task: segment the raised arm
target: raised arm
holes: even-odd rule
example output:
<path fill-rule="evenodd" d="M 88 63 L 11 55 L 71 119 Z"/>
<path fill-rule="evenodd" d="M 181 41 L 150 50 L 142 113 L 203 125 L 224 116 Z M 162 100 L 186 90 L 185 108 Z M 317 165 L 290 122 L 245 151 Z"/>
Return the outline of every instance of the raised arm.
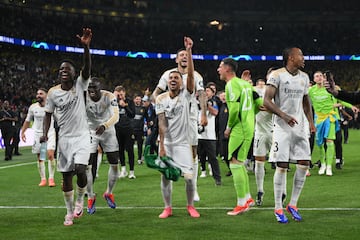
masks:
<path fill-rule="evenodd" d="M 192 49 L 193 43 L 192 39 L 188 37 L 184 37 L 184 45 L 187 52 L 188 59 L 188 64 L 187 68 L 188 72 L 187 81 L 187 88 L 188 92 L 193 93 L 194 91 L 195 86 L 194 79 L 194 67 L 192 55 Z"/>
<path fill-rule="evenodd" d="M 77 37 L 80 41 L 84 48 L 83 60 L 82 75 L 85 80 L 86 80 L 90 77 L 91 73 L 91 66 L 90 49 L 90 45 L 92 37 L 92 32 L 90 28 L 84 28 L 83 31 L 83 35 L 81 36 L 77 35 Z"/>

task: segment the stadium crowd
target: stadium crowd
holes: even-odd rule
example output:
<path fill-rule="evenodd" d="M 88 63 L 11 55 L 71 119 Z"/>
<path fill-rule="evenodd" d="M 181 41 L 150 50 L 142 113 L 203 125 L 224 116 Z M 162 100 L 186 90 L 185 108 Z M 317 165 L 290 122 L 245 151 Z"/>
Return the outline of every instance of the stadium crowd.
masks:
<path fill-rule="evenodd" d="M 91 48 L 137 51 L 172 52 L 181 47 L 178 40 L 188 35 L 197 41 L 193 53 L 234 54 L 239 53 L 280 55 L 284 45 L 298 46 L 305 50 L 305 54 L 354 54 L 357 50 L 356 38 L 353 34 L 359 34 L 358 26 L 345 19 L 340 21 L 332 20 L 323 22 L 319 20 L 307 22 L 301 14 L 298 21 L 288 22 L 281 18 L 271 21 L 225 21 L 213 25 L 203 21 L 175 18 L 170 19 L 129 17 L 130 18 L 106 16 L 99 14 L 75 14 L 65 11 L 44 10 L 43 8 L 15 7 L 0 5 L 1 20 L 4 24 L 0 34 L 4 36 L 42 41 L 55 44 L 73 45 L 79 26 L 90 26 L 96 34 Z M 114 165 L 109 174 L 110 189 L 103 195 L 110 207 L 115 208 L 112 192 L 116 179 L 126 177 L 135 179 L 134 168 L 134 157 L 133 122 L 140 122 L 138 143 L 140 150 L 137 155 L 139 164 L 142 164 L 142 146 L 146 128 L 149 121 L 142 113 L 149 112 L 150 92 L 158 88 L 164 91 L 157 82 L 171 76 L 160 77 L 164 70 L 174 65 L 174 60 L 117 58 L 94 55 L 90 58 L 90 41 L 92 37 L 91 29 L 84 28 L 85 37 L 78 37 L 84 46 L 87 72 L 85 72 L 84 83 L 92 76 L 91 80 L 93 91 L 100 93 L 100 81 L 102 90 L 109 90 L 106 94 L 115 103 L 109 105 L 116 109 L 115 113 L 120 115 L 119 120 L 112 133 L 116 134 L 118 146 L 113 145 L 122 152 L 127 151 L 130 168 L 129 175 L 126 171 L 125 156 L 120 152 L 121 173 L 118 177 L 118 151 L 110 151 L 115 157 L 109 163 Z M 69 74 L 81 61 L 80 54 L 52 52 L 43 49 L 27 48 L 0 43 L 0 103 L 2 119 L 15 122 L 18 130 L 13 135 L 12 147 L 15 151 L 14 155 L 19 155 L 18 148 L 14 146 L 15 138 L 26 115 L 27 109 L 36 99 L 37 89 L 48 89 L 67 78 Z M 231 58 L 225 58 L 218 67 L 218 61 L 195 61 L 195 68 L 199 73 L 197 85 L 204 89 L 194 92 L 206 91 L 207 121 L 212 121 L 211 137 L 207 136 L 203 139 L 197 135 L 205 131 L 197 130 L 197 111 L 195 118 L 195 134 L 199 139 L 199 158 L 193 153 L 188 155 L 191 171 L 193 171 L 191 156 L 193 161 L 202 163 L 202 177 L 206 177 L 206 154 L 200 154 L 201 145 L 208 145 L 209 139 L 214 147 L 211 168 L 216 185 L 221 185 L 221 176 L 217 161 L 217 153 L 226 161 L 227 155 L 216 152 L 215 124 L 215 119 L 220 107 L 227 103 L 219 98 L 225 87 L 225 83 L 220 81 L 218 76 L 227 82 L 242 72 L 241 78 L 250 81 L 244 85 L 251 91 L 259 79 L 267 80 L 266 71 L 271 67 L 278 68 L 282 67 L 282 62 L 240 62 L 239 70 L 236 61 Z M 317 84 L 314 73 L 321 69 L 321 76 L 325 79 L 323 72 L 328 69 L 334 74 L 337 84 L 343 89 L 355 91 L 359 88 L 360 69 L 356 61 L 307 61 L 304 71 L 308 73 L 312 84 Z M 194 72 L 191 57 L 193 40 L 185 37 L 186 55 L 182 60 L 191 66 L 181 73 L 178 67 L 182 64 L 177 61 L 178 68 L 174 74 L 177 78 L 176 88 L 172 93 L 180 94 L 183 75 L 187 75 L 188 92 L 196 102 L 191 85 L 195 85 Z M 148 16 L 152 12 L 163 13 L 163 5 L 152 5 L 147 1 L 140 1 L 135 7 L 130 4 L 127 8 L 133 13 L 143 13 Z M 251 197 L 249 189 L 244 189 L 245 198 L 238 197 L 238 206 L 227 215 L 236 215 L 246 210 L 238 207 L 243 205 L 247 207 L 255 203 Z M 193 218 L 201 216 L 192 210 L 196 190 L 192 175 L 188 175 L 189 187 L 188 211 Z M 352 118 L 346 118 L 339 114 L 338 120 L 344 125 L 357 128 L 360 124 L 357 115 L 358 110 L 351 105 L 347 106 L 355 111 L 349 113 Z M 160 145 L 159 154 L 166 155 L 162 145 L 166 114 L 160 110 L 159 125 Z M 237 159 L 233 154 L 227 176 L 249 177 L 239 175 L 240 169 L 236 161 L 246 159 Z M 88 213 L 93 214 L 95 210 L 95 194 L 88 187 Z M 73 225 L 72 206 L 69 202 L 64 225 Z M 289 59 L 296 53 L 302 58 L 303 54 L 299 48 L 291 48 L 284 62 L 286 66 Z M 170 204 L 164 196 L 165 210 L 159 218 L 166 218 L 172 215 L 171 209 L 166 210 Z M 83 201 L 81 198 L 75 207 L 74 217 L 81 217 Z M 280 14 L 280 9 L 266 11 L 251 5 L 245 11 L 265 11 L 265 15 L 272 12 Z M 283 186 L 277 189 L 277 203 L 280 207 L 283 200 Z M 58 23 L 66 23 L 68 32 L 73 33 L 74 39 L 63 33 L 63 27 Z M 301 90 L 307 86 L 308 79 L 305 73 L 301 72 L 306 82 L 299 83 Z M 249 162 L 254 160 L 250 150 L 246 158 L 247 151 L 241 153 Z M 169 185 L 169 179 L 162 181 L 163 196 Z M 262 192 L 258 191 L 256 202 L 259 206 L 262 204 Z M 83 84 L 77 94 L 82 98 L 87 85 Z M 101 125 L 93 131 L 104 132 L 108 125 Z M 175 12 L 180 6 L 169 3 L 168 8 Z M 85 192 L 86 181 L 81 184 L 81 197 L 82 199 Z M 45 126 L 49 129 L 51 116 L 47 113 Z M 187 129 L 186 120 L 192 118 L 184 114 L 186 121 L 182 122 L 182 129 Z M 326 97 L 330 96 L 320 83 L 319 88 Z M 295 66 L 296 71 L 292 73 L 286 68 L 287 72 L 294 76 L 298 74 L 299 66 Z M 327 148 L 334 152 L 334 146 L 327 140 Z M 97 156 L 97 143 L 92 152 L 94 160 Z M 329 105 L 332 111 L 338 108 L 333 106 L 332 96 Z M 161 97 L 156 99 L 158 108 L 163 107 L 160 101 Z M 283 165 L 280 173 L 286 173 L 287 166 Z M 227 127 L 224 133 L 228 139 L 230 131 Z M 305 178 L 308 167 L 301 168 Z M 65 85 L 70 82 L 67 91 L 72 89 L 73 82 L 69 81 Z M 326 175 L 332 176 L 330 164 L 330 170 L 326 170 Z M 66 192 L 72 192 L 72 186 L 68 185 Z M 337 9 L 333 6 L 329 9 L 330 14 Z M 4 157 L 6 161 L 11 160 L 11 154 Z M 257 171 L 246 163 L 249 171 Z M 85 7 L 91 6 L 90 1 L 85 1 Z M 74 64 L 63 58 L 75 59 Z M 229 113 L 234 114 L 234 108 L 229 107 Z M 89 167 L 86 173 L 95 175 Z M 278 83 L 271 77 L 273 87 Z M 295 199 L 292 204 L 297 214 Z M 273 97 L 267 100 L 271 107 Z M 89 102 L 84 101 L 90 113 Z M 187 8 L 196 7 L 188 2 Z M 255 116 L 253 109 L 249 108 L 249 112 Z M 232 4 L 226 4 L 225 9 L 230 8 Z M 311 117 L 310 104 L 307 113 Z M 207 161 L 211 163 L 210 156 L 208 152 Z M 246 173 L 242 170 L 245 166 L 241 163 L 241 172 Z M 230 38 L 224 38 L 224 35 L 234 36 Z M 202 104 L 199 96 L 199 110 Z M 227 95 L 230 87 L 226 84 Z M 254 119 L 250 119 L 249 123 L 254 124 Z M 307 141 L 307 135 L 303 134 L 303 138 Z M 170 98 L 162 101 L 172 102 Z M 308 118 L 312 126 L 312 117 Z M 85 169 L 81 169 L 83 178 Z M 325 173 L 319 170 L 319 176 Z M 67 178 L 68 184 L 73 179 Z M 193 106 L 184 103 L 182 106 Z M 64 80 L 60 85 L 63 89 Z M 127 139 L 120 134 L 126 134 Z M 183 100 L 190 100 L 183 96 Z M 43 136 L 47 136 L 47 129 Z M 271 110 L 275 113 L 276 107 Z M 286 72 L 284 68 L 279 71 Z M 282 223 L 288 222 L 286 218 Z M 255 15 L 250 14 L 250 19 Z M 76 116 L 76 111 L 71 112 Z M 196 152 L 196 147 L 191 150 Z M 62 63 L 59 68 L 60 59 Z M 249 136 L 253 133 L 251 129 Z"/>

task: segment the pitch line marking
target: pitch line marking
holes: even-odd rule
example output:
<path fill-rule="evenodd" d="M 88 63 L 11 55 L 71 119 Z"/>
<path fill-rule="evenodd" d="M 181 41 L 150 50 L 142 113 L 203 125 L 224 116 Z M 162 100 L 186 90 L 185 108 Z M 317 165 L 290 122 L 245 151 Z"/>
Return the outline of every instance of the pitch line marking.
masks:
<path fill-rule="evenodd" d="M 0 169 L 4 169 L 16 167 L 28 165 L 37 163 L 35 162 L 37 161 L 34 162 L 22 163 L 16 164 L 5 166 L 1 166 Z"/>
<path fill-rule="evenodd" d="M 65 208 L 65 206 L 0 206 L 0 209 L 61 209 Z M 360 211 L 360 208 L 299 208 L 299 210 L 306 211 Z M 151 206 L 131 206 L 127 207 L 117 207 L 116 209 L 130 210 L 133 209 L 163 209 L 163 207 Z M 204 210 L 228 210 L 233 208 L 227 207 L 196 207 L 197 209 Z M 252 207 L 251 210 L 272 210 L 275 208 L 271 207 L 263 207 L 265 208 Z M 99 206 L 98 209 L 109 209 L 109 207 L 103 207 Z M 184 209 L 184 207 L 173 207 L 173 209 Z"/>

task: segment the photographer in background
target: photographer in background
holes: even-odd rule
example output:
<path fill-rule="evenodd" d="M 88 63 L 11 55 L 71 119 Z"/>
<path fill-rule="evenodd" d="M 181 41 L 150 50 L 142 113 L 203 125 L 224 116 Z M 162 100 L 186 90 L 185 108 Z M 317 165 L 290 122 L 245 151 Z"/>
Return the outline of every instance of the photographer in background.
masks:
<path fill-rule="evenodd" d="M 209 85 L 205 90 L 206 95 L 207 99 L 207 109 L 206 113 L 207 115 L 208 123 L 206 127 L 199 127 L 198 144 L 198 155 L 200 160 L 202 173 L 200 177 L 206 177 L 206 157 L 210 164 L 213 177 L 216 185 L 221 185 L 221 180 L 219 164 L 216 157 L 216 140 L 215 119 L 219 112 L 217 103 L 214 99 L 215 92 Z M 199 114 L 199 123 L 201 116 Z"/>
<path fill-rule="evenodd" d="M 132 136 L 133 138 L 133 130 L 131 122 L 135 116 L 135 107 L 134 102 L 130 99 L 126 97 L 126 89 L 122 86 L 116 86 L 114 92 L 115 97 L 117 98 L 119 107 L 119 121 L 115 125 L 117 139 L 119 146 L 119 153 L 120 161 L 121 165 L 120 178 L 125 178 L 128 174 L 126 170 L 125 159 L 125 150 L 127 151 L 129 164 L 130 173 L 129 174 L 129 178 L 132 179 L 136 178 L 134 174 L 134 150 Z"/>

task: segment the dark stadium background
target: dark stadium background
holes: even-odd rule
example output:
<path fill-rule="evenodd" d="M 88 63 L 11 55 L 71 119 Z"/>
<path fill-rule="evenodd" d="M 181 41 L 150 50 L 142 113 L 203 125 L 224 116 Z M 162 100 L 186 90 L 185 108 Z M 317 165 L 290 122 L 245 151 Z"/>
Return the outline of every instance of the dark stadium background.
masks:
<path fill-rule="evenodd" d="M 75 35 L 81 33 L 82 27 L 91 27 L 94 34 L 91 48 L 102 49 L 116 49 L 128 51 L 140 51 L 174 53 L 183 46 L 182 39 L 185 35 L 194 38 L 194 54 L 236 54 L 279 55 L 286 46 L 298 46 L 303 49 L 304 55 L 328 55 L 341 54 L 360 55 L 359 47 L 360 31 L 360 4 L 356 1 L 287 1 L 283 0 L 265 1 L 237 1 L 233 0 L 221 1 L 206 0 L 186 1 L 144 0 L 140 1 L 80 0 L 71 1 L 59 0 L 0 0 L 0 16 L 1 20 L 0 35 L 72 46 L 79 46 Z M 56 83 L 57 69 L 60 59 L 72 58 L 80 67 L 81 55 L 46 51 L 41 49 L 25 48 L 5 43 L 0 43 L 0 100 L 9 99 L 13 104 L 30 103 L 38 87 L 50 87 Z M 102 78 L 107 89 L 112 90 L 118 84 L 124 85 L 130 94 L 141 92 L 148 87 L 153 90 L 163 70 L 175 65 L 173 60 L 144 59 L 134 59 L 93 55 L 93 75 Z M 350 90 L 357 90 L 360 76 L 360 63 L 356 61 L 307 61 L 304 70 L 311 76 L 314 71 L 330 69 L 335 75 L 337 83 L 343 88 Z M 240 61 L 240 72 L 245 69 L 251 69 L 253 80 L 263 78 L 269 66 L 282 67 L 282 61 L 254 61 L 250 62 Z M 204 77 L 204 82 L 213 81 L 217 83 L 219 89 L 223 89 L 223 83 L 219 81 L 216 71 L 219 62 L 195 60 L 195 67 Z"/>

